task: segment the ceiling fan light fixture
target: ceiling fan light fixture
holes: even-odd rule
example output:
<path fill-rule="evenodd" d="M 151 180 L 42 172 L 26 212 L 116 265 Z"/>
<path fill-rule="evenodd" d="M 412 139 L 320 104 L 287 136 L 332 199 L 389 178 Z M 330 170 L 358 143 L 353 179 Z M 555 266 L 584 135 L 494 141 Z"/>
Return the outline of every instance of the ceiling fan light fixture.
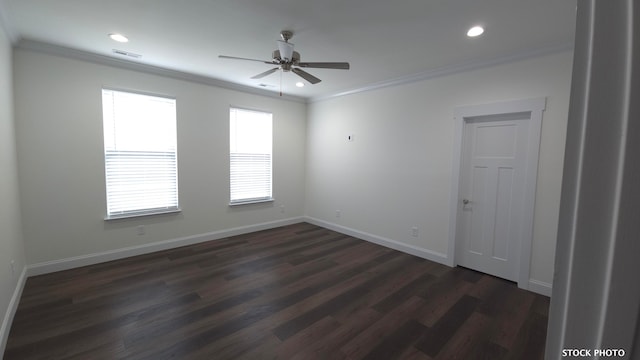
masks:
<path fill-rule="evenodd" d="M 280 56 L 282 60 L 289 61 L 293 60 L 293 52 L 294 44 L 279 40 L 277 45 L 280 52 Z"/>
<path fill-rule="evenodd" d="M 481 26 L 474 26 L 467 31 L 467 36 L 470 37 L 476 37 L 482 35 L 484 32 L 484 28 Z"/>
<path fill-rule="evenodd" d="M 117 33 L 112 33 L 108 35 L 111 39 L 118 42 L 125 43 L 129 41 L 129 39 L 125 36 L 121 34 Z"/>

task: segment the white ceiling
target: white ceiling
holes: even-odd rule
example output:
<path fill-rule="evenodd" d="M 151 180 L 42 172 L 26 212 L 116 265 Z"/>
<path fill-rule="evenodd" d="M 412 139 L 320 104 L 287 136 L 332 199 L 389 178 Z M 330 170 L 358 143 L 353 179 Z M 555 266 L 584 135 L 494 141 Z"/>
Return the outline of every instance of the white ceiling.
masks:
<path fill-rule="evenodd" d="M 273 66 L 254 62 L 219 59 L 218 54 L 269 60 L 282 29 L 294 31 L 293 42 L 303 61 L 349 61 L 351 70 L 304 69 L 323 80 L 318 84 L 298 88 L 293 85 L 301 79 L 291 72 L 282 74 L 282 89 L 285 94 L 314 99 L 370 87 L 435 72 L 484 64 L 572 47 L 574 35 L 576 0 L 248 0 L 0 0 L 5 25 L 17 44 L 39 42 L 132 61 L 207 77 L 257 89 L 265 89 L 259 84 L 267 84 L 276 94 L 280 88 L 280 72 L 256 81 L 249 78 Z M 486 27 L 485 35 L 472 39 L 466 36 L 467 29 L 476 23 Z M 113 42 L 107 35 L 115 32 L 125 34 L 131 41 L 125 44 Z M 113 48 L 142 55 L 138 60 L 113 54 Z"/>

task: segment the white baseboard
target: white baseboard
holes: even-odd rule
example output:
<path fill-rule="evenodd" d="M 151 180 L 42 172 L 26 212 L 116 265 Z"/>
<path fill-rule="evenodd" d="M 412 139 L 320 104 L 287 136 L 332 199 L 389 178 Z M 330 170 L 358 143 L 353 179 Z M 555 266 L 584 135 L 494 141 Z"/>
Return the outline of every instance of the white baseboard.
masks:
<path fill-rule="evenodd" d="M 439 253 L 420 248 L 414 246 L 401 243 L 397 241 L 364 232 L 340 225 L 315 218 L 306 216 L 303 221 L 348 235 L 383 246 L 413 255 L 448 266 L 452 266 L 450 260 L 446 254 Z M 527 290 L 546 296 L 551 297 L 552 288 L 552 284 L 537 280 L 529 279 Z"/>
<path fill-rule="evenodd" d="M 0 356 L 5 353 L 6 345 L 13 320 L 18 307 L 21 296 L 26 282 L 27 276 L 27 267 L 24 267 L 16 285 L 14 292 L 11 298 L 10 302 L 3 319 L 2 324 L 0 328 Z"/>
<path fill-rule="evenodd" d="M 295 217 L 286 219 L 233 228 L 185 237 L 136 246 L 118 249 L 63 259 L 33 264 L 28 266 L 28 276 L 35 276 L 104 262 L 160 251 L 199 243 L 273 228 L 299 223 L 304 221 L 304 217 Z"/>
<path fill-rule="evenodd" d="M 528 290 L 548 297 L 551 297 L 552 291 L 552 284 L 544 282 L 538 280 L 530 279 L 529 282 L 529 286 Z"/>
<path fill-rule="evenodd" d="M 303 216 L 233 228 L 147 244 L 69 258 L 33 264 L 26 267 L 21 276 L 10 306 L 0 329 L 0 340 L 5 341 L 9 330 L 8 319 L 12 319 L 14 314 L 27 277 L 40 275 L 125 258 L 204 242 L 298 223 L 306 221 L 312 224 L 406 253 L 445 265 L 450 266 L 450 260 L 447 255 L 403 243 L 390 239 L 308 216 Z M 532 279 L 528 282 L 528 290 L 546 296 L 551 296 L 552 284 Z"/>
<path fill-rule="evenodd" d="M 347 235 L 383 246 L 419 257 L 442 264 L 450 266 L 448 256 L 444 254 L 417 247 L 386 238 L 375 235 L 357 230 L 337 224 L 306 216 L 304 220 L 309 223 L 329 229 Z"/>

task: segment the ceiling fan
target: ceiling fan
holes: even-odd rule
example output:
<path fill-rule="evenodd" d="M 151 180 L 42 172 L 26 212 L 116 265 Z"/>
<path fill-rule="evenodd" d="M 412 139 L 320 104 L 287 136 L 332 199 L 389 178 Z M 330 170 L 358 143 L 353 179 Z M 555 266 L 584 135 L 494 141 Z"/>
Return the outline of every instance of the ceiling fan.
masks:
<path fill-rule="evenodd" d="M 253 79 L 259 79 L 271 74 L 279 70 L 286 72 L 290 71 L 305 79 L 312 84 L 317 84 L 322 80 L 299 68 L 313 68 L 340 69 L 347 70 L 351 67 L 348 62 L 301 62 L 299 53 L 293 50 L 294 44 L 288 42 L 294 36 L 292 31 L 285 30 L 280 33 L 282 40 L 277 41 L 278 48 L 272 52 L 272 61 L 265 61 L 256 59 L 219 55 L 219 58 L 254 61 L 272 65 L 276 65 L 276 67 L 251 77 Z"/>

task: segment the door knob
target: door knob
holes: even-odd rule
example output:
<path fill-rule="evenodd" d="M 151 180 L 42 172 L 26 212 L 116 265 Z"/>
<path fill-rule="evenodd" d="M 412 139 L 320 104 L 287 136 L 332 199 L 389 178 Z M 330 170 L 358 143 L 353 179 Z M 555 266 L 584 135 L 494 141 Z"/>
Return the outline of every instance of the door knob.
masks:
<path fill-rule="evenodd" d="M 466 199 L 463 199 L 462 201 L 464 205 L 466 205 L 470 203 L 470 200 Z"/>

